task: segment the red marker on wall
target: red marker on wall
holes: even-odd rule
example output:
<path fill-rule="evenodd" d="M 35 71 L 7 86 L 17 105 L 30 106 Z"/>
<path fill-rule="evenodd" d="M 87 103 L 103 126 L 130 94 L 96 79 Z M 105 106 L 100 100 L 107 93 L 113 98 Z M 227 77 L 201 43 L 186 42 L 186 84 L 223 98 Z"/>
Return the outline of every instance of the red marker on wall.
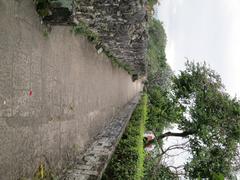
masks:
<path fill-rule="evenodd" d="M 32 90 L 29 91 L 29 96 L 32 96 Z"/>

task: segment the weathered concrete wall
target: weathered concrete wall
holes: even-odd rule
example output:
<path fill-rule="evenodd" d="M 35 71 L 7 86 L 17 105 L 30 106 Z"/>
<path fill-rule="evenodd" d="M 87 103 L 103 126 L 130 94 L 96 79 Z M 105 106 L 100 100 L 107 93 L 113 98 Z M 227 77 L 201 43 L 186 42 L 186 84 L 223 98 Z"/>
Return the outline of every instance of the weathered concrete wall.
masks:
<path fill-rule="evenodd" d="M 48 37 L 44 37 L 44 31 L 37 14 L 36 14 L 32 0 L 0 0 L 0 179 L 6 180 L 15 179 L 19 177 L 31 177 L 41 162 L 54 170 L 58 171 L 76 157 L 77 152 L 81 152 L 86 144 L 94 137 L 101 132 L 104 126 L 108 123 L 112 116 L 141 90 L 141 83 L 137 81 L 133 83 L 130 76 L 122 70 L 113 67 L 108 59 L 103 55 L 98 55 L 94 47 L 83 38 L 77 37 L 70 33 L 70 28 L 66 27 L 53 27 L 51 32 Z"/>

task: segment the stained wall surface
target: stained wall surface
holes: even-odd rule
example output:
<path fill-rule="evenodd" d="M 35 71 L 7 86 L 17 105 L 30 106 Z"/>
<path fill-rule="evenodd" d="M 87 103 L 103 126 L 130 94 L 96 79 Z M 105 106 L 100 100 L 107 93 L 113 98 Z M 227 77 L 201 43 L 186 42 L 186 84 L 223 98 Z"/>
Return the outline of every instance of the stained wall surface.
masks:
<path fill-rule="evenodd" d="M 0 179 L 8 180 L 32 176 L 41 162 L 54 169 L 59 170 L 75 158 L 75 153 L 82 151 L 88 142 L 100 132 L 116 113 L 120 109 L 137 94 L 143 88 L 139 81 L 132 82 L 131 77 L 125 71 L 112 66 L 109 60 L 102 54 L 99 55 L 92 44 L 82 37 L 76 36 L 70 32 L 71 27 L 57 26 L 52 27 L 52 31 L 47 34 L 38 16 L 34 9 L 33 0 L 0 0 Z"/>

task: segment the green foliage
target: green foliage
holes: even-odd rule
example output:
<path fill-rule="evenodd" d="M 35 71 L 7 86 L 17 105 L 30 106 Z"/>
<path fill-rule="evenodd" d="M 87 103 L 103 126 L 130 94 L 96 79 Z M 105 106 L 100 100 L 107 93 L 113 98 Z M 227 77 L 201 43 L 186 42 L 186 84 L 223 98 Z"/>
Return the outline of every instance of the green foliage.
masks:
<path fill-rule="evenodd" d="M 111 160 L 103 176 L 103 179 L 115 180 L 130 179 L 139 180 L 143 177 L 144 169 L 144 157 L 145 155 L 143 147 L 143 137 L 145 126 L 145 122 L 147 118 L 147 97 L 148 96 L 144 95 L 140 103 L 137 107 L 132 116 L 128 126 L 122 138 L 119 143 Z"/>
<path fill-rule="evenodd" d="M 90 42 L 97 43 L 99 42 L 99 38 L 97 34 L 90 29 L 85 23 L 81 22 L 78 25 L 73 27 L 73 32 L 76 34 L 80 34 L 86 37 Z"/>
<path fill-rule="evenodd" d="M 185 169 L 190 177 L 195 178 L 199 177 L 204 178 L 212 178 L 215 173 L 220 174 L 226 177 L 230 176 L 232 167 L 232 163 L 240 137 L 240 102 L 235 98 L 231 98 L 225 91 L 219 75 L 217 74 L 205 64 L 186 62 L 186 70 L 183 71 L 178 75 L 173 78 L 173 89 L 176 99 L 183 108 L 185 114 L 187 113 L 189 117 L 183 116 L 179 123 L 179 128 L 184 132 L 191 131 L 191 136 L 189 137 L 191 152 L 193 157 L 190 163 L 187 164 Z"/>
<path fill-rule="evenodd" d="M 46 38 L 48 38 L 49 34 L 48 30 L 45 28 L 43 31 L 43 36 Z"/>
<path fill-rule="evenodd" d="M 166 57 L 165 52 L 166 42 L 167 40 L 165 31 L 162 23 L 158 20 L 154 18 L 153 18 L 149 20 L 149 26 L 148 31 L 149 35 L 148 46 L 148 51 L 147 56 L 149 63 L 149 72 L 151 73 L 155 73 L 160 69 L 166 66 Z"/>
<path fill-rule="evenodd" d="M 167 40 L 165 31 L 163 25 L 160 21 L 153 18 L 149 20 L 149 26 L 148 30 L 149 36 L 147 53 L 148 69 L 148 78 L 149 84 L 150 86 L 154 86 L 158 85 L 159 86 L 163 89 L 165 89 L 169 88 L 171 82 L 171 78 L 173 74 L 173 73 L 170 67 L 166 62 L 166 57 L 165 52 L 166 42 Z"/>
<path fill-rule="evenodd" d="M 179 75 L 173 77 L 173 82 L 171 91 L 165 91 L 158 86 L 149 86 L 148 90 L 149 102 L 149 118 L 146 125 L 147 128 L 156 132 L 155 135 L 161 137 L 163 129 L 169 125 L 169 123 L 178 123 L 178 128 L 184 132 L 189 132 L 188 136 L 182 136 L 189 139 L 190 147 L 190 153 L 193 155 L 191 161 L 185 165 L 186 176 L 193 179 L 199 178 L 200 179 L 204 178 L 221 180 L 225 177 L 232 179 L 231 172 L 233 168 L 232 166 L 239 141 L 240 141 L 240 102 L 235 98 L 231 98 L 225 91 L 219 75 L 205 64 L 186 62 L 186 70 L 181 71 Z M 151 174 L 151 177 L 157 177 L 156 172 L 161 171 L 161 169 L 152 171 L 149 165 L 146 165 L 146 174 Z M 150 159 L 145 163 L 148 164 L 155 163 Z M 159 142 L 161 142 L 161 138 L 157 138 Z"/>
<path fill-rule="evenodd" d="M 150 103 L 150 111 L 149 115 L 153 114 L 151 115 L 155 118 L 149 118 L 150 122 L 146 125 L 154 124 L 155 127 L 154 119 L 161 117 L 158 114 L 164 112 L 166 113 L 165 101 L 169 101 L 167 97 L 166 91 L 170 85 L 170 79 L 173 74 L 171 69 L 166 62 L 166 57 L 165 52 L 167 37 L 162 23 L 158 20 L 154 18 L 150 18 L 148 26 L 148 34 L 149 34 L 147 54 L 148 68 L 148 91 Z M 148 0 L 148 5 L 152 6 L 158 2 L 157 0 Z M 165 117 L 169 116 L 165 114 Z M 157 114 L 157 111 L 161 111 L 159 112 Z M 164 127 L 164 124 L 161 126 Z"/>
<path fill-rule="evenodd" d="M 171 172 L 171 170 L 163 165 L 160 165 L 157 170 L 157 174 L 156 177 L 159 177 L 154 180 L 176 180 L 178 179 L 176 175 L 175 174 Z"/>
<path fill-rule="evenodd" d="M 159 1 L 157 0 L 148 0 L 148 5 L 152 7 Z"/>
<path fill-rule="evenodd" d="M 145 169 L 145 171 L 143 180 L 176 180 L 178 179 L 176 175 L 173 173 L 172 173 L 170 169 L 163 165 L 159 165 L 159 161 L 162 159 L 149 157 L 145 159 L 145 165 L 144 163 Z"/>
<path fill-rule="evenodd" d="M 182 110 L 175 101 L 171 98 L 171 94 L 169 92 L 162 90 L 159 86 L 155 86 L 148 89 L 149 105 L 149 111 L 148 115 L 149 117 L 147 121 L 146 127 L 148 130 L 152 130 L 157 136 L 161 135 L 164 129 L 165 128 L 171 124 L 169 123 L 176 123 L 178 119 L 180 119 L 182 114 Z"/>
<path fill-rule="evenodd" d="M 224 180 L 224 176 L 221 174 L 213 173 L 212 180 Z"/>
<path fill-rule="evenodd" d="M 178 76 L 174 76 L 171 69 L 166 62 L 165 50 L 166 44 L 166 35 L 162 23 L 152 17 L 149 23 L 149 37 L 147 57 L 148 63 L 148 74 L 149 118 L 146 125 L 148 130 L 153 130 L 158 137 L 159 137 L 167 126 L 172 123 L 177 123 L 180 130 L 187 132 L 190 143 L 190 150 L 193 157 L 189 163 L 185 167 L 188 177 L 195 179 L 196 178 L 222 179 L 225 177 L 231 178 L 231 171 L 236 149 L 240 139 L 240 102 L 235 98 L 231 98 L 225 91 L 220 76 L 204 64 L 189 62 L 186 63 L 186 70 L 182 71 Z M 155 177 L 156 173 L 152 173 L 150 164 L 154 164 L 153 159 L 149 158 L 146 162 L 145 173 Z M 153 7 L 154 1 L 148 1 L 148 5 Z M 157 140 L 161 143 L 161 137 Z M 162 170 L 160 168 L 157 172 Z"/>
<path fill-rule="evenodd" d="M 153 9 L 154 5 L 158 3 L 158 0 L 149 0 L 147 1 L 148 9 L 149 11 L 153 11 L 154 9 L 154 7 Z"/>
<path fill-rule="evenodd" d="M 170 92 L 168 92 L 163 90 L 158 86 L 151 86 L 148 90 L 149 103 L 148 108 L 148 119 L 146 125 L 146 129 L 149 130 L 153 131 L 157 137 L 161 135 L 162 134 L 164 129 L 170 125 L 172 123 L 176 123 L 178 119 L 181 119 L 182 113 L 182 109 L 176 105 L 178 104 L 172 100 Z M 159 180 L 171 179 L 172 180 L 176 179 L 176 176 L 167 168 L 163 165 L 159 165 L 159 163 L 162 157 L 157 155 L 155 156 L 152 154 L 148 154 L 150 155 L 146 156 L 145 163 L 145 172 L 144 179 Z M 159 147 L 160 146 L 164 145 L 159 140 Z"/>
<path fill-rule="evenodd" d="M 149 22 L 148 32 L 149 36 L 147 53 L 148 69 L 148 85 L 147 83 L 148 90 L 149 104 L 148 119 L 146 125 L 146 129 L 154 132 L 156 136 L 160 136 L 165 128 L 179 119 L 181 119 L 182 111 L 181 107 L 178 106 L 171 94 L 169 90 L 171 85 L 171 80 L 173 73 L 168 63 L 167 65 L 165 52 L 167 37 L 162 23 L 158 20 L 151 18 Z M 161 157 L 154 157 L 150 153 L 145 160 L 145 168 L 144 179 L 161 180 L 171 179 L 173 180 L 177 178 L 169 169 L 164 166 L 159 164 Z M 157 3 L 157 0 L 149 0 L 148 3 L 149 8 L 152 12 L 153 8 L 153 5 Z M 159 139 L 159 146 L 162 146 L 162 144 Z"/>

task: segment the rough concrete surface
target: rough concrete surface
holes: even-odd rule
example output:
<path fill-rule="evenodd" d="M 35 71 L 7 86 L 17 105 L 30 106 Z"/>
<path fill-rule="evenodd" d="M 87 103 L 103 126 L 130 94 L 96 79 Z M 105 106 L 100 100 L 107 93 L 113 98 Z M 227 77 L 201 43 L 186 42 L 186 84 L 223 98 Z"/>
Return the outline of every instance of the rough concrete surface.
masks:
<path fill-rule="evenodd" d="M 95 139 L 95 140 L 87 150 L 77 160 L 75 165 L 67 172 L 65 176 L 63 176 L 62 180 L 87 180 L 96 179 L 100 180 L 105 169 L 124 131 L 139 100 L 139 96 L 136 96 L 133 100 L 126 105 L 116 116 L 112 121 Z"/>
<path fill-rule="evenodd" d="M 43 163 L 54 170 L 58 171 L 75 158 L 76 153 L 83 151 L 85 146 L 89 141 L 103 130 L 104 126 L 108 124 L 113 116 L 143 88 L 140 81 L 132 82 L 131 77 L 124 71 L 112 66 L 109 60 L 103 55 L 98 55 L 93 45 L 83 38 L 74 35 L 69 32 L 71 28 L 62 26 L 54 27 L 47 37 L 43 27 L 34 9 L 33 0 L 0 0 L 0 180 L 12 180 L 21 177 L 31 177 L 37 169 L 38 165 Z"/>

